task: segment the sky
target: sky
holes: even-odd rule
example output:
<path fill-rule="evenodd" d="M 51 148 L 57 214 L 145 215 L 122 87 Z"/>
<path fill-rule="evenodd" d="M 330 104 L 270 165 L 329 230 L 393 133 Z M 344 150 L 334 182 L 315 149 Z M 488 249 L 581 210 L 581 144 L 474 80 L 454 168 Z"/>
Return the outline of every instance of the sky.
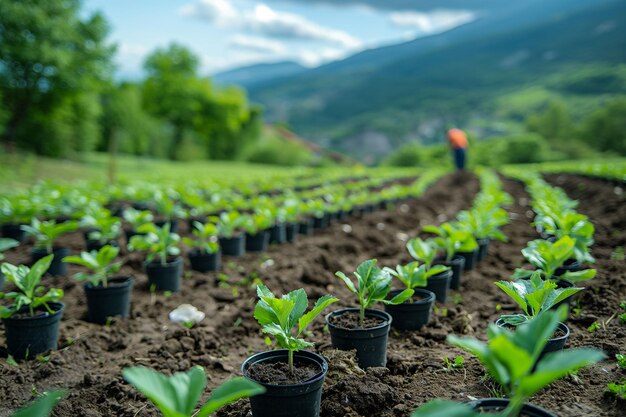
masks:
<path fill-rule="evenodd" d="M 340 2 L 327 0 L 84 0 L 84 14 L 100 10 L 111 24 L 110 41 L 117 44 L 117 76 L 122 79 L 136 79 L 142 77 L 142 61 L 154 50 L 176 42 L 189 48 L 200 58 L 202 74 L 210 74 L 251 64 L 286 61 L 295 61 L 310 68 L 331 61 L 344 58 L 359 51 L 387 44 L 398 43 L 447 30 L 475 19 L 480 11 L 457 8 L 435 8 L 421 9 L 406 0 L 382 0 L 378 2 L 353 0 Z"/>

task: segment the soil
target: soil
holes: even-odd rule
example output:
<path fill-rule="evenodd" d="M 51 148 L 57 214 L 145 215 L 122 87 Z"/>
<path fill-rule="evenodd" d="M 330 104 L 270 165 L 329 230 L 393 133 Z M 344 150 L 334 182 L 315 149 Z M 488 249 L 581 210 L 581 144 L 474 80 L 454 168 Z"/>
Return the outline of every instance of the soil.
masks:
<path fill-rule="evenodd" d="M 320 367 L 314 364 L 300 364 L 294 363 L 293 375 L 289 370 L 289 365 L 285 362 L 263 363 L 254 364 L 249 367 L 247 372 L 250 377 L 256 381 L 263 383 L 275 385 L 287 385 L 298 384 L 309 380 L 319 374 L 321 370 Z"/>
<path fill-rule="evenodd" d="M 54 411 L 54 417 L 124 417 L 159 416 L 156 408 L 122 379 L 121 372 L 124 367 L 143 365 L 168 373 L 187 370 L 197 364 L 207 370 L 209 387 L 203 398 L 217 385 L 238 373 L 242 362 L 251 355 L 269 349 L 253 314 L 256 297 L 253 283 L 260 278 L 274 293 L 281 294 L 303 287 L 312 301 L 327 293 L 342 299 L 332 309 L 357 307 L 357 299 L 333 273 L 340 270 L 350 274 L 361 261 L 376 257 L 381 267 L 412 261 L 404 246 L 408 238 L 418 235 L 423 225 L 451 220 L 459 210 L 469 208 L 479 187 L 475 176 L 451 174 L 434 183 L 421 198 L 395 207 L 339 222 L 310 236 L 301 236 L 295 244 L 272 245 L 266 253 L 224 258 L 222 272 L 199 273 L 191 270 L 186 258 L 181 292 L 168 296 L 160 293 L 151 295 L 144 284 L 143 254 L 121 251 L 125 265 L 119 273 L 136 277 L 131 317 L 127 320 L 116 319 L 109 327 L 86 322 L 86 302 L 81 285 L 70 278 L 82 268 L 70 265 L 66 277 L 44 277 L 44 284 L 64 289 L 66 309 L 61 324 L 59 350 L 52 352 L 47 361 L 34 360 L 15 366 L 0 358 L 0 417 L 32 400 L 33 394 L 54 388 L 67 388 L 70 392 Z M 315 342 L 314 350 L 326 357 L 329 364 L 321 406 L 321 417 L 404 417 L 421 404 L 437 397 L 460 401 L 494 396 L 493 385 L 485 376 L 484 368 L 472 355 L 446 344 L 446 336 L 453 333 L 485 339 L 486 327 L 503 313 L 519 311 L 492 282 L 509 278 L 516 267 L 526 266 L 519 250 L 539 235 L 530 224 L 532 217 L 528 196 L 520 182 L 505 180 L 504 187 L 516 200 L 509 210 L 514 219 L 504 230 L 510 242 L 493 242 L 484 261 L 471 271 L 466 271 L 459 291 L 451 290 L 447 304 L 436 303 L 431 323 L 417 331 L 390 331 L 387 368 L 369 368 L 366 372 L 357 367 L 354 352 L 333 350 L 321 315 L 310 325 L 307 340 Z M 596 242 L 592 251 L 597 260 L 598 277 L 582 286 L 588 287 L 577 299 L 567 324 L 572 332 L 566 347 L 595 346 L 606 351 L 608 359 L 554 383 L 534 396 L 531 402 L 562 417 L 622 417 L 624 404 L 603 395 L 607 383 L 626 378 L 626 372 L 618 368 L 613 355 L 625 352 L 626 328 L 617 318 L 620 302 L 626 299 L 626 262 L 613 254 L 626 245 L 626 201 L 613 183 L 570 175 L 546 177 L 574 198 L 582 199 L 578 211 L 589 216 L 596 226 Z M 208 316 L 192 330 L 168 321 L 168 313 L 182 303 L 191 303 Z M 220 417 L 248 417 L 249 401 L 242 400 L 216 413 Z M 31 244 L 7 251 L 8 263 L 29 263 Z M 81 232 L 63 237 L 59 243 L 70 247 L 75 255 L 85 246 Z M 444 370 L 443 358 L 465 357 L 464 369 Z M 586 328 L 596 321 L 603 324 L 592 334 Z M 187 223 L 179 224 L 183 235 L 190 234 Z M 6 344 L 0 331 L 0 347 Z"/>
<path fill-rule="evenodd" d="M 370 317 L 366 316 L 362 324 L 360 321 L 360 313 L 352 311 L 348 311 L 339 315 L 332 316 L 328 319 L 333 325 L 339 328 L 348 329 L 366 329 L 378 327 L 382 325 L 388 321 L 375 317 Z"/>

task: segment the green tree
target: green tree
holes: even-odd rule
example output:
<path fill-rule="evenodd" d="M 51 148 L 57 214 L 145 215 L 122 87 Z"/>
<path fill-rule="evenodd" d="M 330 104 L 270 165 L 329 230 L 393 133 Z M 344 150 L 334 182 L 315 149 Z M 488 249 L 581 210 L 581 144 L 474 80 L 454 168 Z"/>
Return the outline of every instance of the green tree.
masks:
<path fill-rule="evenodd" d="M 173 43 L 165 49 L 158 49 L 146 58 L 144 66 L 147 73 L 147 77 L 143 85 L 143 106 L 152 114 L 168 121 L 173 129 L 173 135 L 169 155 L 172 159 L 176 157 L 178 148 L 182 145 L 185 137 L 185 131 L 194 128 L 194 122 L 202 110 L 202 98 L 210 96 L 211 92 L 211 86 L 208 80 L 200 80 L 197 75 L 199 60 L 192 52 L 183 46 Z"/>
<path fill-rule="evenodd" d="M 591 146 L 601 151 L 611 151 L 626 155 L 626 97 L 620 97 L 611 101 L 603 108 L 597 110 L 593 113 L 584 121 L 581 129 L 580 138 Z"/>
<path fill-rule="evenodd" d="M 0 87 L 6 114 L 6 123 L 1 141 L 8 147 L 17 146 L 50 155 L 61 155 L 70 149 L 80 151 L 94 148 L 98 139 L 98 120 L 100 113 L 98 91 L 103 80 L 107 79 L 112 68 L 111 57 L 114 49 L 105 43 L 109 25 L 99 12 L 85 18 L 80 15 L 81 0 L 25 0 L 25 1 L 0 1 Z"/>
<path fill-rule="evenodd" d="M 570 139 L 572 132 L 572 121 L 566 106 L 559 100 L 553 99 L 548 104 L 546 108 L 542 112 L 533 114 L 529 116 L 526 123 L 528 131 L 537 134 L 550 141 L 560 139 Z"/>

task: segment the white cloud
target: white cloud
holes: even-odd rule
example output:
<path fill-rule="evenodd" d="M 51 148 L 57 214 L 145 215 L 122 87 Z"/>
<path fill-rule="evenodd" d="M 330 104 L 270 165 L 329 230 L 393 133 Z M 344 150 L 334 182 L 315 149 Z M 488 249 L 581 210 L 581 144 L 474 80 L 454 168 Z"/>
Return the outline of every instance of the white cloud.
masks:
<path fill-rule="evenodd" d="M 242 35 L 236 35 L 229 39 L 229 45 L 238 48 L 252 51 L 269 53 L 274 54 L 284 54 L 287 50 L 286 46 L 280 42 L 258 37 Z"/>
<path fill-rule="evenodd" d="M 116 57 L 116 62 L 119 67 L 120 73 L 128 77 L 133 78 L 137 77 L 141 74 L 145 58 L 150 51 L 148 48 L 142 45 L 123 42 L 119 42 L 118 45 Z"/>
<path fill-rule="evenodd" d="M 396 12 L 390 14 L 390 20 L 393 25 L 404 28 L 411 28 L 417 30 L 420 35 L 432 34 L 442 32 L 453 28 L 462 24 L 470 22 L 476 18 L 475 12 L 464 10 L 435 10 L 429 13 L 408 11 Z"/>
<path fill-rule="evenodd" d="M 201 18 L 220 25 L 266 36 L 287 39 L 300 39 L 321 41 L 342 46 L 346 48 L 358 48 L 362 46 L 362 41 L 344 31 L 323 26 L 311 21 L 300 15 L 277 11 L 264 4 L 256 4 L 253 9 L 243 10 L 237 10 L 225 0 L 200 0 L 195 3 L 183 6 L 179 11 L 181 15 L 185 16 Z"/>
<path fill-rule="evenodd" d="M 332 48 L 319 48 L 321 49 L 309 50 L 302 50 L 298 52 L 297 57 L 299 62 L 303 65 L 310 67 L 315 67 L 328 62 L 344 58 L 351 53 L 348 50 Z"/>

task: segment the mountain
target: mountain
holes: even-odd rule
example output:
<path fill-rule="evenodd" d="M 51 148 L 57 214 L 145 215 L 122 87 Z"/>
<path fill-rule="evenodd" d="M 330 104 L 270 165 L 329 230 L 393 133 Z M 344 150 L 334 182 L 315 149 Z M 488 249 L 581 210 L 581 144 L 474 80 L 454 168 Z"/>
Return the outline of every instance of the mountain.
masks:
<path fill-rule="evenodd" d="M 533 89 L 572 98 L 572 102 L 586 96 L 626 92 L 624 72 L 618 65 L 626 63 L 626 2 L 619 0 L 526 0 L 521 2 L 506 2 L 510 7 L 487 10 L 475 21 L 444 33 L 397 45 L 365 51 L 344 60 L 253 86 L 248 90 L 252 99 L 263 104 L 270 120 L 285 122 L 298 133 L 322 145 L 359 156 L 366 153 L 381 157 L 400 144 L 420 139 L 424 143 L 441 140 L 441 130 L 450 123 L 468 127 L 487 124 L 486 131 L 494 130 L 492 121 L 520 123 L 520 115 L 506 114 L 510 119 L 499 119 L 503 114 L 503 100 Z M 606 85 L 617 86 L 617 90 L 607 90 Z"/>
<path fill-rule="evenodd" d="M 259 64 L 238 68 L 231 70 L 222 72 L 215 74 L 212 78 L 216 83 L 225 85 L 228 84 L 236 84 L 247 88 L 255 86 L 259 86 L 265 83 L 278 79 L 291 76 L 305 71 L 307 68 L 295 62 L 287 61 L 275 63 Z"/>

